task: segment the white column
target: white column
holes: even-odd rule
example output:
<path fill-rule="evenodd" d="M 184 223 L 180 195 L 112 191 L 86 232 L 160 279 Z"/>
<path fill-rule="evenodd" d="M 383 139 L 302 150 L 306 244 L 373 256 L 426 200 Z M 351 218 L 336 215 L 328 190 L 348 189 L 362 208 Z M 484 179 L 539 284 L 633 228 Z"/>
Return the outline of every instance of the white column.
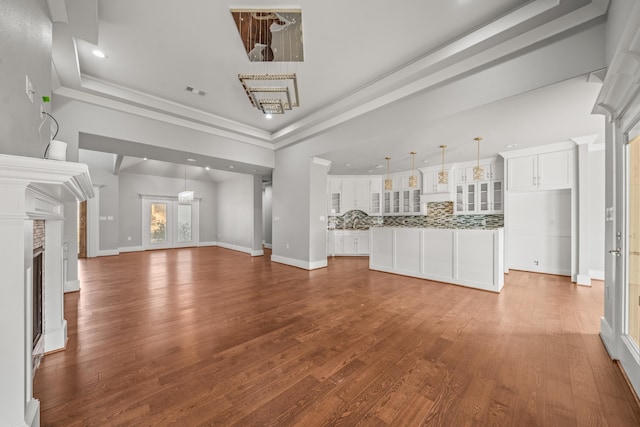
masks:
<path fill-rule="evenodd" d="M 67 325 L 64 315 L 63 249 L 62 245 L 63 235 L 63 221 L 59 220 L 48 220 L 45 227 L 44 282 L 44 351 L 49 352 L 66 348 Z"/>
<path fill-rule="evenodd" d="M 589 274 L 589 237 L 588 222 L 589 200 L 589 143 L 579 143 L 578 147 L 578 212 L 577 216 L 578 222 L 578 256 L 576 282 L 578 285 L 591 286 L 591 278 Z"/>
<path fill-rule="evenodd" d="M 25 202 L 26 184 L 0 183 L 0 192 L 3 202 L 0 206 L 0 264 L 2 268 L 2 280 L 0 280 L 0 344 L 3 348 L 0 352 L 0 426 L 11 426 L 39 425 L 39 401 L 33 398 L 32 383 L 32 325 L 30 303 L 32 277 L 33 245 L 33 222 L 27 219 L 25 211 Z"/>

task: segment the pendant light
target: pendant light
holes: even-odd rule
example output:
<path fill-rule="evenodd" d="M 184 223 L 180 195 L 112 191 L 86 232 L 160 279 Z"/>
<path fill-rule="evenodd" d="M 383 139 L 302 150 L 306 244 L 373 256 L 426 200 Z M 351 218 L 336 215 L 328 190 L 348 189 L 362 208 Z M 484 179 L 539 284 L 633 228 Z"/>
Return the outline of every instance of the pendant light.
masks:
<path fill-rule="evenodd" d="M 473 172 L 474 180 L 482 180 L 484 177 L 484 170 L 480 165 L 480 141 L 484 138 L 480 137 L 477 137 L 473 139 L 477 142 L 477 164 L 478 165 L 473 168 Z"/>
<path fill-rule="evenodd" d="M 412 155 L 412 174 L 409 178 L 409 187 L 414 188 L 418 187 L 417 186 L 417 177 L 414 173 L 415 169 L 415 155 L 418 153 L 414 151 L 413 150 L 410 154 Z"/>
<path fill-rule="evenodd" d="M 391 157 L 384 157 L 387 161 L 388 171 L 388 175 L 384 182 L 384 190 L 389 191 L 393 190 L 393 182 L 391 178 L 390 177 L 390 163 Z"/>
<path fill-rule="evenodd" d="M 438 184 L 447 184 L 448 182 L 448 173 L 444 168 L 444 155 L 445 149 L 448 147 L 445 145 L 441 145 L 439 146 L 442 150 L 442 169 L 438 174 Z"/>
<path fill-rule="evenodd" d="M 187 167 L 185 164 L 184 170 L 185 184 L 184 191 L 178 193 L 178 202 L 181 203 L 189 203 L 193 201 L 194 199 L 194 191 L 188 191 L 186 185 L 186 171 Z"/>

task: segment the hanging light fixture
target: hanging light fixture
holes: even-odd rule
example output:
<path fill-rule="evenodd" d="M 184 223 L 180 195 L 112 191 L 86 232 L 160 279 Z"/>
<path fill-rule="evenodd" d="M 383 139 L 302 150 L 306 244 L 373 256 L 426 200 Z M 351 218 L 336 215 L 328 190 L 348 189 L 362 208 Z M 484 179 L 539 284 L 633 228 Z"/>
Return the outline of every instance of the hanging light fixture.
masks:
<path fill-rule="evenodd" d="M 189 203 L 193 201 L 194 199 L 194 191 L 188 191 L 186 185 L 186 171 L 187 167 L 185 164 L 184 172 L 185 180 L 185 184 L 184 191 L 178 193 L 178 202 L 181 203 Z"/>
<path fill-rule="evenodd" d="M 388 175 L 384 182 L 384 189 L 387 191 L 391 191 L 393 188 L 393 182 L 391 178 L 390 177 L 390 163 L 391 157 L 384 157 L 387 161 L 388 169 Z"/>
<path fill-rule="evenodd" d="M 444 155 L 445 149 L 448 147 L 445 145 L 441 145 L 439 146 L 442 150 L 442 169 L 438 174 L 438 184 L 447 184 L 448 182 L 448 173 L 444 168 L 444 163 L 445 165 L 444 159 Z"/>
<path fill-rule="evenodd" d="M 484 138 L 480 137 L 477 137 L 473 139 L 477 142 L 477 164 L 478 165 L 473 168 L 473 172 L 474 180 L 482 180 L 484 176 L 484 170 L 480 165 L 480 141 Z"/>
<path fill-rule="evenodd" d="M 415 155 L 418 153 L 414 151 L 413 150 L 410 154 L 412 155 L 412 174 L 409 178 L 409 187 L 414 188 L 416 188 L 418 182 L 417 177 L 414 173 L 415 169 Z"/>

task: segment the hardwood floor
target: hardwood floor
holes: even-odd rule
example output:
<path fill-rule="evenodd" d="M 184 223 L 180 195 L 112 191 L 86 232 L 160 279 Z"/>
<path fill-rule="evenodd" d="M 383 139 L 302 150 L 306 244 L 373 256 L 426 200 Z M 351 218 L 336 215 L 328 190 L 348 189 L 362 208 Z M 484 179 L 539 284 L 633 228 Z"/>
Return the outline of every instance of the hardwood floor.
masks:
<path fill-rule="evenodd" d="M 117 256 L 80 261 L 81 292 L 64 295 L 69 339 L 67 351 L 46 355 L 35 377 L 35 396 L 40 399 L 42 426 L 173 425 L 261 425 L 395 425 L 640 426 L 640 412 L 619 370 L 606 353 L 598 335 L 603 306 L 603 285 L 597 281 L 592 288 L 574 286 L 568 278 L 511 271 L 501 295 L 368 270 L 368 258 L 331 258 L 328 268 L 309 272 L 268 261 L 270 256 L 252 258 L 245 254 L 220 248 L 198 248 L 121 254 Z"/>

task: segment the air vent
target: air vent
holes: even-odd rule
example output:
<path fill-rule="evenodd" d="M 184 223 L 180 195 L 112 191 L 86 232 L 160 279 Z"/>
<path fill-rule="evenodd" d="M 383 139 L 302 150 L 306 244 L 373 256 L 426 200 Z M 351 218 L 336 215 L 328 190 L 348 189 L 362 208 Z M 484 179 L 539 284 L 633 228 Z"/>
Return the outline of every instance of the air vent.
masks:
<path fill-rule="evenodd" d="M 186 86 L 186 91 L 202 96 L 206 96 L 206 92 L 195 88 L 190 86 Z"/>

